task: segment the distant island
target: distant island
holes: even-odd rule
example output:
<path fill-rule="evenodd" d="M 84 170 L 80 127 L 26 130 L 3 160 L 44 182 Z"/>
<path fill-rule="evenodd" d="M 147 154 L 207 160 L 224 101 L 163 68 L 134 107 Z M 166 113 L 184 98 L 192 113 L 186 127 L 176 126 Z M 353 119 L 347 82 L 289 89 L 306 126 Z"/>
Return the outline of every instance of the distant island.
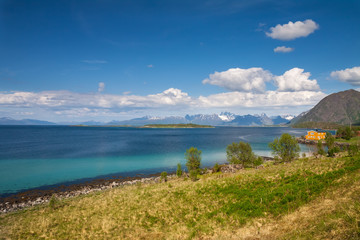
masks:
<path fill-rule="evenodd" d="M 208 125 L 203 125 L 193 124 L 189 123 L 191 124 L 148 124 L 141 127 L 139 128 L 214 128 L 214 126 Z"/>

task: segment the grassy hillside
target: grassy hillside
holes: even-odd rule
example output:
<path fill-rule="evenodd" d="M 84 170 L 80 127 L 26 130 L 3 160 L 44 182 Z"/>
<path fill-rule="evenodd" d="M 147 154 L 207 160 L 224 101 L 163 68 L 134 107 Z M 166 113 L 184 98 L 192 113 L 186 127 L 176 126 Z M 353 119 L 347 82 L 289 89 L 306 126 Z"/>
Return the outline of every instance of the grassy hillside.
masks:
<path fill-rule="evenodd" d="M 50 206 L 42 206 L 0 216 L 0 238 L 11 239 L 174 239 L 328 239 L 357 239 L 360 235 L 360 157 L 353 158 L 345 157 L 341 158 L 301 159 L 288 164 L 273 165 L 269 164 L 261 169 L 249 169 L 230 174 L 220 173 L 205 175 L 196 183 L 183 178 L 172 180 L 166 183 L 122 187 L 88 195 L 59 201 Z"/>

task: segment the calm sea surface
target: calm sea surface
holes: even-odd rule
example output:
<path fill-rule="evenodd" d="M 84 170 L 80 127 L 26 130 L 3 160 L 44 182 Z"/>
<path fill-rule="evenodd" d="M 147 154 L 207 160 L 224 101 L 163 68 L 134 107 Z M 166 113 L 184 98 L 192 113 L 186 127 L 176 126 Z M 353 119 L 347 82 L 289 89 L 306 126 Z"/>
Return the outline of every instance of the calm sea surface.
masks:
<path fill-rule="evenodd" d="M 103 127 L 38 126 L 0 126 L 0 195 L 18 192 L 23 190 L 62 183 L 115 175 L 128 176 L 140 173 L 146 174 L 159 172 L 164 170 L 169 171 L 175 170 L 178 162 L 185 166 L 184 152 L 193 145 L 202 151 L 202 166 L 205 167 L 226 162 L 226 146 L 233 142 L 245 141 L 250 143 L 255 153 L 264 156 L 272 156 L 267 144 L 285 132 L 297 136 L 306 135 L 306 130 L 277 127 L 221 127 L 210 129 L 150 129 Z M 305 146 L 301 146 L 304 153 L 310 150 Z"/>

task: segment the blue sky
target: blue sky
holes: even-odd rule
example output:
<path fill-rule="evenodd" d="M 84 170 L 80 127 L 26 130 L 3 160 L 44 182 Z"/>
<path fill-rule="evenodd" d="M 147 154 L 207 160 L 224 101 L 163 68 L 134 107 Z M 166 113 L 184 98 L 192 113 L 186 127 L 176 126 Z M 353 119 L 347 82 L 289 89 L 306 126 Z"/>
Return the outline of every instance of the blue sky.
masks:
<path fill-rule="evenodd" d="M 229 111 L 239 114 L 265 113 L 269 115 L 284 114 L 298 114 L 311 108 L 326 95 L 343 90 L 360 88 L 360 1 L 270 1 L 264 0 L 242 1 L 211 0 L 205 1 L 142 1 L 138 0 L 120 1 L 27 1 L 0 1 L 0 117 L 33 118 L 54 121 L 77 121 L 90 120 L 105 121 L 127 119 L 146 115 L 163 116 Z"/>

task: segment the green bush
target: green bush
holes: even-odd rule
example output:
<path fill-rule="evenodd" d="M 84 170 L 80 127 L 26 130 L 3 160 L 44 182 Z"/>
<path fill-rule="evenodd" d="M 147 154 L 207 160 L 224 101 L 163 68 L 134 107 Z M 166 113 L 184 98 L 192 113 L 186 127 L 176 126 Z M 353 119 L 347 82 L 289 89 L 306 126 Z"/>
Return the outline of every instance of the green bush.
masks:
<path fill-rule="evenodd" d="M 49 202 L 49 206 L 51 209 L 55 209 L 59 206 L 60 202 L 58 198 L 54 195 L 51 196 L 53 197 L 51 197 Z"/>
<path fill-rule="evenodd" d="M 289 162 L 293 160 L 295 158 L 299 156 L 300 148 L 300 147 L 295 137 L 287 133 L 285 133 L 281 135 L 280 139 L 276 138 L 273 142 L 269 143 L 269 146 L 272 150 L 274 155 L 278 156 L 279 161 L 284 162 Z"/>
<path fill-rule="evenodd" d="M 254 160 L 253 164 L 255 168 L 256 167 L 260 165 L 264 162 L 263 158 L 260 156 L 259 156 Z"/>
<path fill-rule="evenodd" d="M 328 150 L 328 156 L 330 157 L 334 157 L 335 155 L 335 153 L 339 153 L 340 152 L 340 148 L 337 146 L 334 147 Z"/>
<path fill-rule="evenodd" d="M 229 145 L 228 145 L 226 150 L 227 156 L 227 161 L 231 164 L 242 164 L 244 167 L 250 164 L 253 164 L 256 158 L 255 154 L 252 151 L 252 149 L 249 143 L 242 142 L 236 143 L 235 142 Z"/>
<path fill-rule="evenodd" d="M 190 170 L 189 175 L 190 175 L 190 179 L 193 181 L 195 181 L 199 178 L 197 178 L 198 172 L 198 170 Z"/>
<path fill-rule="evenodd" d="M 355 144 L 351 144 L 353 145 L 349 145 L 347 150 L 348 150 L 349 157 L 350 156 L 354 156 L 358 154 L 359 152 L 359 147 Z"/>
<path fill-rule="evenodd" d="M 216 172 L 220 172 L 221 168 L 221 166 L 217 163 L 216 163 L 213 168 L 213 172 L 216 173 Z"/>
<path fill-rule="evenodd" d="M 185 157 L 187 161 L 186 165 L 190 174 L 191 171 L 196 171 L 196 173 L 198 173 L 201 163 L 201 154 L 202 152 L 196 148 L 192 147 L 190 149 L 186 150 Z"/>
<path fill-rule="evenodd" d="M 326 133 L 325 138 L 325 142 L 328 149 L 332 149 L 334 146 L 335 139 L 333 135 L 331 133 L 327 132 Z"/>
<path fill-rule="evenodd" d="M 323 156 L 324 154 L 325 156 L 325 151 L 323 147 L 322 140 L 319 140 L 317 144 L 317 152 L 318 154 Z"/>
<path fill-rule="evenodd" d="M 353 137 L 355 136 L 355 134 L 353 130 L 348 126 L 346 127 L 342 127 L 337 130 L 337 137 L 340 137 L 344 139 L 349 140 Z"/>
<path fill-rule="evenodd" d="M 167 182 L 167 172 L 165 171 L 161 173 L 160 178 L 161 181 Z"/>
<path fill-rule="evenodd" d="M 182 172 L 181 165 L 179 162 L 177 165 L 176 175 L 179 177 L 181 177 L 182 176 Z"/>

